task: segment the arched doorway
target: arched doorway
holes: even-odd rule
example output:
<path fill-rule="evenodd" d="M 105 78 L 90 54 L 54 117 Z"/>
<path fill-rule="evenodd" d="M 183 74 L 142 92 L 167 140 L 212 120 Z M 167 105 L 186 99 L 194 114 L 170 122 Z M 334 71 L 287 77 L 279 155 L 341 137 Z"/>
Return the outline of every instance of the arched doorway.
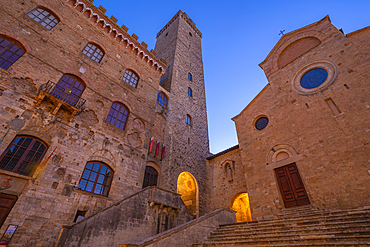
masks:
<path fill-rule="evenodd" d="M 249 201 L 248 193 L 238 193 L 240 194 L 236 194 L 232 199 L 230 203 L 230 209 L 236 211 L 236 218 L 237 222 L 241 222 L 252 221 L 250 206 Z"/>
<path fill-rule="evenodd" d="M 196 181 L 193 175 L 188 172 L 183 172 L 179 175 L 177 183 L 177 194 L 181 194 L 181 198 L 184 202 L 188 209 L 189 209 L 190 213 L 197 217 L 199 216 L 199 212 L 198 193 L 198 186 Z"/>

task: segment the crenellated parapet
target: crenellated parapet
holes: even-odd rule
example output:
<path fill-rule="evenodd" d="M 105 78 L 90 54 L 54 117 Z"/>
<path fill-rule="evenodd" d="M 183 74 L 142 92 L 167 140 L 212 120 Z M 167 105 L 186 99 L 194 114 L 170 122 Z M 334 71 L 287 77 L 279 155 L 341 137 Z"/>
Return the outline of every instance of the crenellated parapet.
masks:
<path fill-rule="evenodd" d="M 93 22 L 104 31 L 107 35 L 116 40 L 127 48 L 131 50 L 134 54 L 144 62 L 149 64 L 152 68 L 158 71 L 162 74 L 165 72 L 166 67 L 166 63 L 156 57 L 154 53 L 147 50 L 147 45 L 144 41 L 141 44 L 137 41 L 138 37 L 135 33 L 131 36 L 127 33 L 128 29 L 126 26 L 119 27 L 116 23 L 118 20 L 113 16 L 109 18 L 105 14 L 106 10 L 103 6 L 96 7 L 91 3 L 94 1 L 80 0 L 65 0 L 66 2 L 71 4 L 74 8 L 84 16 Z"/>
<path fill-rule="evenodd" d="M 202 34 L 197 28 L 195 24 L 186 13 L 185 13 L 180 10 L 179 10 L 169 22 L 157 33 L 157 38 L 170 26 L 173 22 L 174 21 L 179 17 L 183 18 L 192 28 L 200 37 L 201 38 L 202 38 Z"/>

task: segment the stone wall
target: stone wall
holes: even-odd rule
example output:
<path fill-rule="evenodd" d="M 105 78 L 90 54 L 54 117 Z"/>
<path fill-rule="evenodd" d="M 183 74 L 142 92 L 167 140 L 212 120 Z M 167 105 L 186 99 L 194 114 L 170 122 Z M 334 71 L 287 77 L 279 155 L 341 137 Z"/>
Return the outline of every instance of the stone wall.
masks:
<path fill-rule="evenodd" d="M 154 187 L 149 187 L 122 200 L 71 226 L 63 226 L 58 242 L 56 246 L 60 247 L 75 246 L 117 246 L 118 243 L 134 243 L 142 240 L 182 224 L 190 220 L 192 217 L 181 199 L 180 195 Z"/>
<path fill-rule="evenodd" d="M 246 193 L 247 189 L 245 181 L 243 168 L 239 146 L 238 145 L 231 148 L 220 153 L 207 158 L 208 164 L 211 168 L 212 172 L 212 211 L 220 208 L 229 208 L 234 198 L 241 193 Z"/>
<path fill-rule="evenodd" d="M 114 21 L 87 1 L 4 1 L 0 3 L 0 14 L 2 18 L 0 34 L 15 40 L 25 48 L 25 54 L 7 70 L 0 70 L 0 120 L 1 154 L 17 135 L 29 135 L 39 138 L 47 144 L 48 148 L 41 165 L 29 177 L 0 169 L 0 174 L 9 177 L 11 188 L 23 186 L 16 190 L 6 189 L 1 192 L 18 195 L 18 199 L 1 228 L 2 234 L 10 223 L 19 226 L 8 246 L 51 246 L 55 244 L 62 224 L 72 224 L 77 211 L 86 211 L 87 217 L 119 200 L 142 189 L 145 167 L 148 163 L 160 168 L 160 158 L 148 156 L 148 144 L 152 135 L 155 113 L 162 113 L 156 102 L 160 79 L 167 65 L 127 33 L 125 29 L 117 26 Z M 68 105 L 63 105 L 58 109 L 52 97 L 39 99 L 41 86 L 49 81 L 57 83 L 63 74 L 72 74 L 78 77 L 87 85 L 81 97 L 86 100 L 84 108 L 74 117 Z M 88 161 L 100 161 L 110 166 L 114 173 L 113 180 L 108 196 L 103 196 L 77 189 L 85 166 Z M 61 20 L 53 29 L 49 30 L 30 18 L 27 13 L 38 6 L 44 6 Z M 126 125 L 123 130 L 108 123 L 106 119 L 112 103 L 118 101 L 128 107 L 129 113 Z M 94 61 L 81 52 L 88 42 L 95 42 L 106 52 L 100 63 Z M 134 88 L 122 79 L 126 69 L 132 69 L 139 77 L 138 87 Z"/>
<path fill-rule="evenodd" d="M 158 247 L 167 246 L 190 247 L 194 244 L 201 244 L 205 240 L 208 235 L 220 225 L 226 224 L 235 223 L 235 212 L 229 209 L 222 208 L 193 220 L 167 231 L 139 242 L 133 244 L 127 243 L 120 243 L 119 246 L 122 247 L 128 247 L 145 246 Z"/>

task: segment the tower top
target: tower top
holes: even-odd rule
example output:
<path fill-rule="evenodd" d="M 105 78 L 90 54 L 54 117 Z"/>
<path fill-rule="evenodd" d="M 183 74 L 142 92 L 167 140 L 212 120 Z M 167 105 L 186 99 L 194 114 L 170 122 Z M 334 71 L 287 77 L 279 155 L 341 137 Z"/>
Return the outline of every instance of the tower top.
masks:
<path fill-rule="evenodd" d="M 186 13 L 185 13 L 180 10 L 179 10 L 169 22 L 157 33 L 157 38 L 170 26 L 173 21 L 174 21 L 179 17 L 183 18 L 198 35 L 202 38 L 202 34 L 197 28 L 195 24 Z"/>

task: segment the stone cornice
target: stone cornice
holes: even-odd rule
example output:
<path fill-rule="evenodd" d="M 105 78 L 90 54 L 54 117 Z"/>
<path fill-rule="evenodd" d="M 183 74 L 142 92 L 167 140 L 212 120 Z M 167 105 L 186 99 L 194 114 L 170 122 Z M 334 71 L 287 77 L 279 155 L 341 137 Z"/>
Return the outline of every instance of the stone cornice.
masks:
<path fill-rule="evenodd" d="M 120 40 L 121 45 L 126 40 L 126 47 L 132 46 L 131 50 L 136 53 L 137 56 L 142 56 L 142 61 L 146 61 L 149 64 L 155 69 L 160 71 L 162 75 L 165 71 L 166 63 L 162 61 L 155 57 L 155 55 L 150 52 L 146 50 L 145 44 L 139 44 L 136 39 L 135 39 L 125 32 L 129 29 L 125 28 L 119 28 L 115 23 L 116 18 L 109 18 L 99 11 L 100 10 L 86 0 L 76 0 L 73 6 L 75 9 L 80 6 L 82 7 L 81 13 L 90 12 L 88 18 L 90 19 L 96 17 L 96 24 L 102 22 L 102 30 L 109 29 L 105 32 L 108 32 L 108 35 L 112 37 L 111 33 L 115 33 L 113 38 Z M 65 2 L 72 2 L 72 0 L 65 0 Z"/>

